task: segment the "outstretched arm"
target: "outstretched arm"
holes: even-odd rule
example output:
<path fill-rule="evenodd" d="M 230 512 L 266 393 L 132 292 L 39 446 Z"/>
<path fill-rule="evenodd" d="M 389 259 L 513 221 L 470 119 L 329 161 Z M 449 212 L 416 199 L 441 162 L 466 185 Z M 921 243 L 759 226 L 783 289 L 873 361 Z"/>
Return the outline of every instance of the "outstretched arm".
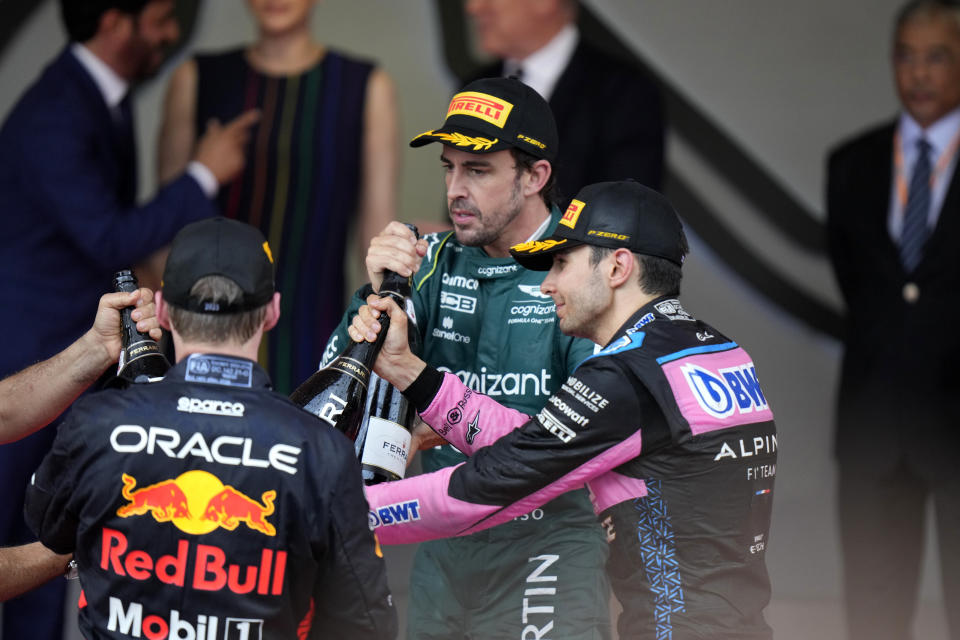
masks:
<path fill-rule="evenodd" d="M 96 317 L 91 329 L 63 351 L 12 376 L 0 381 L 0 445 L 24 437 L 46 425 L 58 416 L 112 364 L 118 360 L 121 347 L 120 311 L 127 306 L 137 305 L 132 315 L 140 331 L 149 333 L 157 340 L 162 334 L 157 321 L 152 291 L 143 287 L 135 292 L 106 294 L 101 297 Z"/>
<path fill-rule="evenodd" d="M 0 602 L 16 597 L 43 584 L 56 576 L 62 575 L 71 555 L 60 555 L 52 551 L 39 542 L 13 547 L 0 548 Z"/>

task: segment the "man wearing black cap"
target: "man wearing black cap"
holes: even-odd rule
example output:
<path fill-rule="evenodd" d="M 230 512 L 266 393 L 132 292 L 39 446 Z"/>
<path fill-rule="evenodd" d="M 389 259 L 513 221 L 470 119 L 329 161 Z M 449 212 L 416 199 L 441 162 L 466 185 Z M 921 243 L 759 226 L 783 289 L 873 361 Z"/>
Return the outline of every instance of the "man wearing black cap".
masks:
<path fill-rule="evenodd" d="M 382 543 L 400 543 L 465 534 L 501 523 L 585 482 L 611 544 L 608 572 L 624 611 L 618 622 L 620 638 L 725 639 L 768 639 L 773 636 L 762 615 L 771 593 L 764 560 L 769 530 L 777 446 L 773 416 L 748 353 L 716 329 L 688 315 L 678 300 L 681 266 L 688 247 L 678 217 L 663 196 L 632 181 L 590 185 L 579 192 L 551 237 L 512 247 L 511 254 L 529 269 L 550 269 L 541 287 L 555 300 L 561 331 L 593 340 L 606 347 L 580 365 L 534 418 L 504 407 L 465 387 L 456 377 L 427 366 L 408 351 L 404 313 L 372 295 L 349 330 L 353 339 L 372 339 L 378 329 L 372 315 L 389 311 L 392 325 L 375 369 L 415 402 L 425 422 L 471 457 L 461 467 L 367 488 L 372 518 Z M 416 518 L 391 519 L 389 505 L 404 507 Z"/>
<path fill-rule="evenodd" d="M 493 395 L 513 409 L 535 414 L 579 362 L 594 352 L 592 342 L 564 337 L 557 328 L 553 302 L 539 289 L 544 274 L 520 268 L 508 253 L 511 245 L 550 235 L 562 215 L 549 196 L 558 144 L 553 117 L 547 103 L 532 89 L 514 79 L 498 78 L 474 81 L 451 99 L 443 126 L 415 137 L 412 147 L 440 141 L 439 155 L 446 174 L 447 200 L 454 231 L 428 235 L 418 243 L 406 227 L 396 222 L 373 240 L 366 259 L 373 289 L 379 288 L 384 268 L 413 277 L 413 304 L 423 342 L 423 358 L 433 366 L 454 373 L 475 390 Z M 603 567 L 608 549 L 593 515 L 587 492 L 581 488 L 498 527 L 466 538 L 430 542 L 418 548 L 411 577 L 407 640 L 531 637 L 529 629 L 551 629 L 551 636 L 571 640 L 602 640 L 610 637 L 609 590 Z M 461 463 L 464 455 L 438 437 L 421 456 L 425 470 L 435 470 Z M 328 353 L 335 355 L 349 339 L 346 330 L 350 319 L 365 300 L 358 295 L 329 344 Z M 550 581 L 549 589 L 537 591 L 540 581 Z"/>
<path fill-rule="evenodd" d="M 46 547 L 58 553 L 74 553 L 82 586 L 80 628 L 85 637 L 228 638 L 305 638 L 312 627 L 342 638 L 394 638 L 397 618 L 388 592 L 382 556 L 369 529 L 358 464 L 347 439 L 271 390 L 269 378 L 255 361 L 262 334 L 276 324 L 280 309 L 270 249 L 259 230 L 234 220 L 215 218 L 188 225 L 174 239 L 156 302 L 159 322 L 172 333 L 179 361 L 161 381 L 120 391 L 106 391 L 78 401 L 60 428 L 52 450 L 35 473 L 27 494 L 26 519 Z"/>

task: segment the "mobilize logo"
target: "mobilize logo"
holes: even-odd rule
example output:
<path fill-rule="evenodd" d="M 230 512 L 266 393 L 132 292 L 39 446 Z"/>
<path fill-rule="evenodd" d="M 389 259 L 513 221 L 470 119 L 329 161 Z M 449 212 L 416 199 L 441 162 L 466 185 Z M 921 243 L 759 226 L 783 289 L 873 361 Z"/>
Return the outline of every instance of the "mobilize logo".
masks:
<path fill-rule="evenodd" d="M 445 272 L 442 275 L 442 284 L 469 290 L 477 290 L 479 286 L 479 281 L 473 278 L 469 278 L 461 275 L 452 276 Z"/>
<path fill-rule="evenodd" d="M 208 399 L 202 399 L 183 397 L 179 397 L 177 405 L 177 410 L 182 412 L 193 413 L 197 413 L 235 417 L 243 417 L 245 409 L 243 403 Z"/>
<path fill-rule="evenodd" d="M 440 307 L 461 313 L 474 314 L 477 302 L 475 297 L 443 291 L 441 291 Z"/>
<path fill-rule="evenodd" d="M 381 507 L 370 511 L 368 518 L 371 530 L 381 526 L 388 526 L 421 520 L 420 519 L 420 506 L 418 500 L 411 500 Z"/>
<path fill-rule="evenodd" d="M 173 640 L 230 640 L 258 640 L 262 638 L 264 621 L 260 619 L 227 617 L 223 620 L 223 635 L 219 635 L 221 630 L 221 617 L 199 613 L 192 622 L 183 618 L 179 610 L 172 608 L 166 616 L 153 614 L 144 616 L 144 605 L 139 602 L 131 602 L 125 607 L 121 599 L 111 596 L 109 600 L 109 612 L 108 631 L 120 633 L 133 638 L 145 637 L 151 640 L 160 640 L 166 638 Z"/>
<path fill-rule="evenodd" d="M 721 419 L 730 417 L 735 413 L 744 414 L 768 409 L 768 405 L 757 378 L 754 364 L 749 362 L 739 366 L 719 369 L 716 373 L 692 363 L 682 364 L 681 369 L 690 388 L 702 409 L 710 415 Z"/>

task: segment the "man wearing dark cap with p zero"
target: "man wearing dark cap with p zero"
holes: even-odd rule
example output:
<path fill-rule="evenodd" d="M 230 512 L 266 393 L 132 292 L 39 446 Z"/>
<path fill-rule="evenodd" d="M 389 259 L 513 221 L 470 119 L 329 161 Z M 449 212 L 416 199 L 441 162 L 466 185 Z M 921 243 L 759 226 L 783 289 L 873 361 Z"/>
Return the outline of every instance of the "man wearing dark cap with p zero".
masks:
<path fill-rule="evenodd" d="M 60 428 L 53 448 L 34 475 L 27 494 L 26 518 L 44 545 L 58 553 L 74 553 L 81 583 L 80 628 L 85 638 L 297 638 L 319 629 L 325 637 L 393 639 L 397 618 L 388 592 L 383 561 L 368 522 L 359 468 L 346 438 L 272 390 L 266 373 L 254 362 L 262 335 L 276 324 L 280 308 L 270 247 L 257 229 L 236 221 L 215 217 L 185 227 L 174 239 L 156 302 L 159 322 L 172 333 L 179 361 L 160 382 L 92 395 L 76 403 Z"/>
<path fill-rule="evenodd" d="M 424 421 L 470 457 L 465 465 L 366 489 L 380 542 L 401 543 L 468 534 L 510 519 L 586 482 L 611 546 L 608 573 L 624 611 L 618 622 L 620 638 L 725 639 L 769 639 L 773 635 L 762 614 L 771 592 L 764 560 L 769 531 L 777 447 L 773 416 L 748 353 L 716 329 L 688 315 L 677 298 L 687 244 L 677 214 L 661 195 L 634 182 L 597 183 L 579 191 L 551 237 L 514 246 L 510 253 L 529 269 L 549 269 L 541 287 L 556 303 L 560 330 L 606 346 L 578 366 L 533 418 L 466 388 L 457 377 L 427 366 L 407 350 L 405 318 L 398 308 L 372 296 L 349 328 L 353 339 L 375 338 L 374 313 L 389 312 L 392 325 L 375 369 L 414 401 Z M 546 581 L 530 588 L 551 588 Z"/>
<path fill-rule="evenodd" d="M 556 130 L 549 106 L 534 90 L 511 78 L 476 80 L 451 99 L 443 126 L 415 137 L 411 146 L 429 145 L 440 158 L 446 177 L 446 195 L 454 231 L 428 235 L 418 243 L 406 227 L 394 222 L 372 242 L 366 261 L 373 289 L 379 288 L 384 268 L 413 277 L 413 303 L 423 343 L 423 358 L 433 366 L 456 374 L 471 388 L 494 396 L 510 408 L 535 414 L 579 362 L 594 352 L 592 342 L 564 337 L 557 327 L 553 302 L 539 289 L 544 274 L 523 269 L 509 256 L 509 246 L 551 234 L 562 214 L 552 203 L 553 165 L 558 148 Z M 469 537 L 428 543 L 418 548 L 411 577 L 407 640 L 446 640 L 450 638 L 534 638 L 534 630 L 549 630 L 545 636 L 570 640 L 604 640 L 610 637 L 609 587 L 603 567 L 608 549 L 593 515 L 586 490 L 580 489 L 526 512 L 502 526 Z M 438 437 L 422 455 L 423 468 L 430 471 L 461 463 L 464 455 Z M 348 342 L 346 326 L 366 296 L 356 296 L 343 322 L 330 340 L 328 353 L 334 355 Z"/>

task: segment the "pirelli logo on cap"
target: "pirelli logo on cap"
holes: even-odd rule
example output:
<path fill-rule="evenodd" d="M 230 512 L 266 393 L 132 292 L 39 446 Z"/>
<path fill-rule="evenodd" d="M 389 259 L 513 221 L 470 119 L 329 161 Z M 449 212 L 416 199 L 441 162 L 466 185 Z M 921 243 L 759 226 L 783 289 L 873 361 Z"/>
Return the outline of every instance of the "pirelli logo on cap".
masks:
<path fill-rule="evenodd" d="M 499 128 L 503 128 L 513 107 L 512 103 L 506 101 L 488 94 L 477 92 L 462 92 L 455 95 L 452 99 L 448 109 L 447 118 L 453 115 L 462 115 L 475 117 L 485 121 Z"/>
<path fill-rule="evenodd" d="M 572 229 L 575 228 L 576 223 L 585 205 L 585 203 L 576 199 L 573 199 L 558 224 L 562 224 Z"/>

